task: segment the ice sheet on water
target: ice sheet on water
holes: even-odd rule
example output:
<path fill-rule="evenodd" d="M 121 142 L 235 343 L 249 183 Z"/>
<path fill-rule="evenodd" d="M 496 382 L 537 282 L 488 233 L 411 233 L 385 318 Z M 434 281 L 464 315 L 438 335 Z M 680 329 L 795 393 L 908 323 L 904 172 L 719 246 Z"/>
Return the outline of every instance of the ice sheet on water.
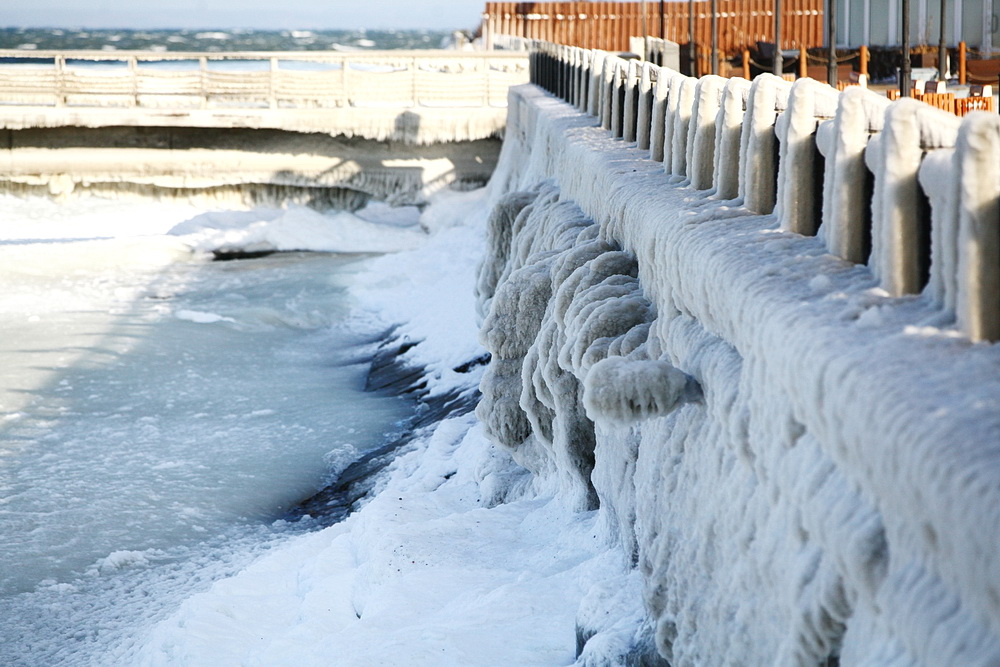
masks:
<path fill-rule="evenodd" d="M 330 466 L 335 471 L 397 429 L 404 412 L 397 399 L 360 394 L 365 368 L 355 363 L 377 329 L 365 318 L 347 323 L 351 299 L 346 290 L 369 259 L 322 253 L 285 253 L 252 261 L 217 263 L 191 252 L 166 231 L 196 214 L 192 206 L 88 199 L 60 205 L 44 200 L 2 199 L 6 219 L 0 224 L 0 270 L 6 290 L 0 296 L 3 365 L 0 369 L 1 532 L 8 537 L 0 548 L 0 641 L 11 664 L 74 664 L 140 619 L 154 619 L 170 601 L 193 590 L 177 578 L 196 582 L 232 569 L 205 568 L 209 552 L 227 563 L 242 562 L 273 537 L 256 523 L 278 516 L 288 505 L 316 491 Z M 415 211 L 376 209 L 366 213 L 380 222 L 343 218 L 340 226 L 385 229 L 389 237 L 418 236 Z M 245 211 L 218 211 L 213 216 L 232 228 L 261 218 Z M 321 224 L 329 215 L 292 213 Z"/>

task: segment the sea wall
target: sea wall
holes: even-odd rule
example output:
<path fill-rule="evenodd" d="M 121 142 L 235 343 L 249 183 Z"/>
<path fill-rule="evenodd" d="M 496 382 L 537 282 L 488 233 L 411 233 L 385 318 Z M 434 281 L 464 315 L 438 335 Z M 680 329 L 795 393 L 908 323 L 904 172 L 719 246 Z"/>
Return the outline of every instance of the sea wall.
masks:
<path fill-rule="evenodd" d="M 658 655 L 672 665 L 1000 665 L 1000 344 L 973 341 L 995 338 L 997 196 L 1000 189 L 1000 121 L 981 114 L 961 122 L 907 100 L 892 105 L 863 90 L 840 94 L 808 79 L 791 85 L 774 78 L 697 80 L 593 52 L 580 52 L 566 65 L 538 68 L 572 105 L 531 84 L 511 89 L 506 139 L 493 180 L 488 254 L 477 287 L 483 321 L 481 340 L 492 354 L 477 412 L 491 440 L 532 473 L 535 484 L 559 494 L 582 511 L 598 509 L 606 537 L 625 551 L 642 575 L 648 626 Z M 581 650 L 617 620 L 609 613 L 580 610 Z M 926 241 L 902 228 L 927 221 Z"/>

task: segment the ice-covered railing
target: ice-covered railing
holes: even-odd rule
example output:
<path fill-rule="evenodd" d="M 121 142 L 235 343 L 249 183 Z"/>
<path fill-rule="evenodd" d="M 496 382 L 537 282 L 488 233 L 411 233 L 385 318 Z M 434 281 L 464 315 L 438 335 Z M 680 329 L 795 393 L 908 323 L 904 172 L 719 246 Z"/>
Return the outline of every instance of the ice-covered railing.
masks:
<path fill-rule="evenodd" d="M 489 498 L 515 497 L 529 483 L 581 509 L 597 509 L 600 537 L 630 557 L 641 592 L 598 581 L 577 614 L 579 664 L 877 666 L 1000 666 L 1000 344 L 981 341 L 984 321 L 962 314 L 963 307 L 995 317 L 995 282 L 1000 124 L 990 115 L 959 120 L 913 102 L 893 103 L 857 90 L 842 94 L 811 81 L 697 79 L 613 54 L 535 45 L 533 79 L 570 103 L 534 85 L 512 88 L 503 151 L 492 181 L 487 253 L 477 284 L 482 325 L 480 340 L 491 354 L 477 411 L 485 435 L 530 474 L 491 481 Z"/>
<path fill-rule="evenodd" d="M 607 52 L 535 41 L 531 53 L 531 80 L 594 117 L 615 136 L 650 151 L 650 159 L 664 162 L 665 172 L 699 190 L 714 190 L 720 199 L 740 198 L 747 209 L 759 213 L 775 213 L 783 230 L 821 237 L 831 254 L 868 267 L 892 296 L 926 292 L 942 309 L 955 313 L 959 329 L 973 340 L 1000 341 L 1000 116 L 979 112 L 962 119 L 910 99 L 893 102 L 860 88 L 840 92 L 808 78 L 793 83 L 765 74 L 751 81 L 710 76 L 694 79 L 640 60 L 629 60 Z"/>
<path fill-rule="evenodd" d="M 280 109 L 358 107 L 431 108 L 440 107 L 505 107 L 508 87 L 525 81 L 526 74 L 523 54 L 495 52 L 472 53 L 451 51 L 315 52 L 226 52 L 210 53 L 99 51 L 61 52 L 6 50 L 0 52 L 0 105 L 15 105 L 180 108 L 247 107 Z"/>

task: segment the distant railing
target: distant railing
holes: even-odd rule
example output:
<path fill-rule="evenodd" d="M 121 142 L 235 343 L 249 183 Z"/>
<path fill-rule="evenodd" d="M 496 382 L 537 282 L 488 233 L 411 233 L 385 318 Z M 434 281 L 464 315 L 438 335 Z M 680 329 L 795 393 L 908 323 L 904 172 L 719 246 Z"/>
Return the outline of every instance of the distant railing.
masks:
<path fill-rule="evenodd" d="M 752 80 L 708 76 L 696 79 L 665 67 L 600 51 L 536 41 L 531 47 L 531 81 L 595 117 L 612 135 L 650 151 L 650 159 L 664 162 L 664 172 L 698 190 L 714 190 L 718 199 L 741 199 L 743 207 L 757 214 L 774 214 L 782 231 L 821 237 L 831 254 L 854 263 L 867 265 L 882 289 L 893 296 L 920 294 L 956 318 L 959 330 L 973 340 L 1000 341 L 1000 155 L 1000 116 L 977 110 L 963 119 L 912 99 L 895 101 L 855 85 L 843 92 L 807 77 L 792 83 L 766 73 Z"/>
<path fill-rule="evenodd" d="M 57 52 L 0 50 L 0 105 L 178 108 L 212 108 L 245 107 L 280 109 L 356 107 L 410 108 L 415 107 L 506 107 L 508 86 L 525 82 L 528 73 L 524 54 L 496 52 L 420 51 L 338 52 L 244 52 L 210 53 L 98 51 Z"/>

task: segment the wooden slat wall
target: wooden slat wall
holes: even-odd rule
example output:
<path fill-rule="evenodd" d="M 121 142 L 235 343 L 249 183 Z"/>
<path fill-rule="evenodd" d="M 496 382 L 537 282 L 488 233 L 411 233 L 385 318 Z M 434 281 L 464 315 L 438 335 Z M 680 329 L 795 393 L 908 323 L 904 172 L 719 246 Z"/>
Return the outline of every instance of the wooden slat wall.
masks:
<path fill-rule="evenodd" d="M 506 35 L 551 41 L 568 45 L 616 51 L 627 51 L 629 36 L 642 36 L 642 2 L 487 2 L 484 17 L 484 33 L 496 35 Z M 735 56 L 758 41 L 773 41 L 774 0 L 718 0 L 718 27 L 720 52 L 727 57 Z M 782 49 L 823 46 L 823 0 L 783 0 Z M 664 34 L 660 33 L 660 2 L 653 0 L 646 3 L 647 34 L 683 44 L 689 44 L 688 26 L 690 2 L 669 2 L 664 4 Z M 696 24 L 695 41 L 701 50 L 708 51 L 711 41 L 710 1 L 702 0 L 695 3 Z"/>

